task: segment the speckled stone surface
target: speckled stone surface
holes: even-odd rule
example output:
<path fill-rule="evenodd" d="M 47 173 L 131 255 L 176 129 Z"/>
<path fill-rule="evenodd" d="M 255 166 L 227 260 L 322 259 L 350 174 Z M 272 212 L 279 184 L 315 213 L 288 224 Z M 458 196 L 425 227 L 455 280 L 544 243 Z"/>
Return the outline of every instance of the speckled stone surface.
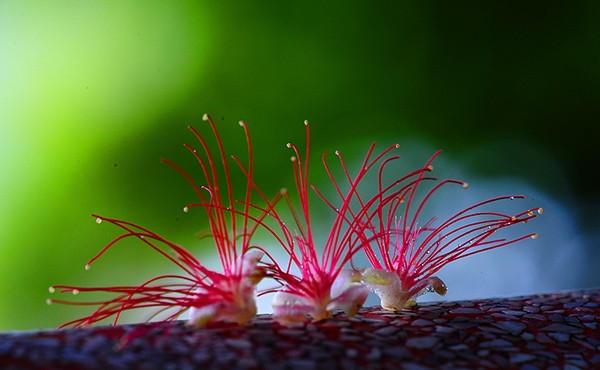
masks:
<path fill-rule="evenodd" d="M 600 368 L 600 289 L 593 289 L 522 297 L 422 304 L 417 307 L 397 312 L 384 311 L 376 307 L 363 309 L 352 320 L 338 314 L 331 320 L 294 327 L 286 327 L 276 324 L 269 315 L 259 315 L 246 327 L 222 324 L 203 329 L 191 329 L 181 322 L 97 327 L 92 328 L 0 333 L 0 369 L 326 369 L 459 369 L 464 368 L 577 369 Z"/>

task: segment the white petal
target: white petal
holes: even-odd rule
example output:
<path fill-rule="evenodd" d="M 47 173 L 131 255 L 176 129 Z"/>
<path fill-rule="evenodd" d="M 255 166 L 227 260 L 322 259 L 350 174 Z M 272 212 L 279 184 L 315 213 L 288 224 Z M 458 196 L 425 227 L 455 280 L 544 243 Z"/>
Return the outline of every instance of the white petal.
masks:
<path fill-rule="evenodd" d="M 348 286 L 346 290 L 340 295 L 334 299 L 328 304 L 327 309 L 329 311 L 340 310 L 344 310 L 349 318 L 350 317 L 354 316 L 363 305 L 369 293 L 369 288 L 363 284 L 353 284 L 355 285 Z"/>
<path fill-rule="evenodd" d="M 244 254 L 242 258 L 242 273 L 244 276 L 248 276 L 252 274 L 256 267 L 258 263 L 265 253 L 257 249 L 251 249 Z"/>
<path fill-rule="evenodd" d="M 190 317 L 188 323 L 193 326 L 198 328 L 203 327 L 208 323 L 214 321 L 217 314 L 221 305 L 219 302 L 214 304 L 201 307 L 191 307 L 190 312 Z"/>
<path fill-rule="evenodd" d="M 303 323 L 306 319 L 307 314 L 313 310 L 313 307 L 303 298 L 297 295 L 285 292 L 278 292 L 274 294 L 272 303 L 273 311 L 273 315 L 276 321 L 286 325 Z"/>
<path fill-rule="evenodd" d="M 403 308 L 410 297 L 403 291 L 401 282 L 397 274 L 386 270 L 368 268 L 363 274 L 363 279 L 367 285 L 381 298 L 381 305 L 384 309 L 395 310 L 400 310 Z"/>
<path fill-rule="evenodd" d="M 354 284 L 360 284 L 362 281 L 362 277 L 360 272 L 356 270 L 352 269 L 342 269 L 334 281 L 332 285 L 330 293 L 331 297 L 335 299 L 337 297 L 343 294 L 348 288 Z"/>

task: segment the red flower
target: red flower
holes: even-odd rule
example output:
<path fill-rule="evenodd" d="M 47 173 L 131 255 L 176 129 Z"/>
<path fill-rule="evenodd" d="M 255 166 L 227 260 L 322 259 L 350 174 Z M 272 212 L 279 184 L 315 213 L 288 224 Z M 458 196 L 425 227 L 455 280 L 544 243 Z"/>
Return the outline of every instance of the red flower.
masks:
<path fill-rule="evenodd" d="M 335 310 L 345 310 L 348 316 L 354 315 L 363 304 L 368 294 L 368 288 L 362 281 L 362 277 L 359 271 L 345 268 L 364 245 L 365 235 L 358 225 L 365 211 L 358 188 L 360 183 L 376 164 L 382 161 L 385 154 L 397 146 L 392 146 L 372 159 L 374 146 L 369 149 L 364 159 L 363 165 L 353 178 L 349 174 L 340 153 L 336 151 L 344 173 L 344 182 L 347 182 L 347 189 L 343 190 L 333 176 L 326 161 L 326 152 L 322 158 L 323 164 L 340 198 L 336 206 L 323 197 L 317 189 L 310 185 L 308 180 L 310 139 L 308 122 L 305 122 L 306 130 L 306 150 L 303 158 L 295 145 L 288 144 L 295 154 L 292 158 L 297 193 L 301 210 L 296 212 L 286 191 L 282 193 L 292 211 L 297 230 L 290 230 L 280 214 L 275 209 L 274 204 L 270 204 L 270 215 L 276 222 L 280 231 L 276 232 L 276 227 L 270 229 L 289 256 L 288 267 L 284 269 L 274 262 L 269 274 L 284 286 L 276 290 L 273 302 L 273 312 L 276 319 L 282 322 L 291 323 L 304 321 L 307 314 L 315 320 L 328 319 Z M 312 188 L 321 199 L 334 210 L 336 214 L 324 244 L 319 246 L 313 235 L 312 223 L 309 206 L 309 188 Z M 300 277 L 290 273 L 292 267 L 300 271 Z M 264 201 L 269 201 L 263 196 Z"/>
<path fill-rule="evenodd" d="M 257 210 L 250 206 L 253 161 L 251 144 L 246 124 L 239 122 L 245 131 L 249 154 L 249 165 L 245 171 L 248 181 L 245 187 L 245 202 L 236 202 L 233 197 L 231 177 L 221 139 L 211 118 L 207 114 L 202 118 L 210 123 L 218 145 L 218 157 L 214 158 L 203 137 L 194 128 L 188 127 L 198 139 L 204 152 L 204 157 L 190 146 L 185 145 L 199 161 L 206 183 L 200 187 L 189 174 L 168 160 L 162 160 L 181 173 L 192 186 L 200 202 L 184 207 L 186 212 L 192 207 L 201 207 L 205 210 L 210 226 L 210 233 L 215 245 L 222 267 L 222 273 L 207 268 L 186 249 L 171 242 L 149 230 L 129 222 L 94 215 L 99 223 L 105 221 L 123 229 L 125 233 L 113 240 L 88 262 L 86 269 L 95 261 L 121 240 L 134 237 L 162 255 L 182 270 L 181 274 L 157 276 L 137 286 L 84 287 L 58 286 L 51 287 L 49 291 L 71 292 L 75 294 L 82 292 L 106 292 L 115 294 L 114 298 L 101 302 L 76 302 L 60 300 L 48 300 L 56 303 L 97 306 L 96 310 L 88 316 L 68 322 L 62 326 L 85 326 L 113 316 L 116 325 L 122 312 L 142 308 L 156 308 L 158 313 L 171 310 L 167 319 L 172 319 L 190 309 L 190 323 L 196 326 L 202 326 L 209 322 L 222 321 L 244 324 L 251 320 L 256 314 L 255 292 L 257 283 L 265 276 L 266 270 L 258 265 L 263 253 L 258 249 L 251 248 L 250 241 L 260 221 L 266 214 L 250 215 Z M 217 170 L 219 160 L 222 164 L 223 172 Z"/>
<path fill-rule="evenodd" d="M 396 310 L 415 302 L 416 297 L 428 290 L 434 291 L 441 295 L 446 294 L 446 287 L 440 278 L 432 276 L 450 262 L 472 255 L 511 244 L 527 238 L 537 238 L 536 234 L 532 233 L 508 240 L 495 235 L 503 229 L 521 223 L 526 223 L 538 213 L 542 214 L 542 208 L 534 208 L 513 215 L 509 215 L 487 209 L 486 206 L 500 201 L 525 198 L 521 195 L 511 196 L 501 196 L 479 202 L 456 213 L 442 222 L 438 222 L 438 218 L 432 218 L 423 224 L 419 224 L 421 214 L 426 203 L 441 187 L 451 184 L 457 184 L 467 189 L 467 184 L 461 181 L 449 179 L 436 182 L 437 178 L 426 176 L 433 168 L 431 164 L 440 151 L 438 151 L 428 161 L 425 166 L 402 177 L 387 185 L 383 184 L 381 175 L 385 167 L 398 156 L 387 158 L 381 165 L 379 171 L 379 191 L 376 196 L 361 202 L 363 208 L 356 214 L 351 222 L 356 233 L 361 237 L 366 255 L 372 266 L 363 272 L 363 279 L 380 297 L 384 308 Z M 426 186 L 426 182 L 432 186 L 420 194 L 419 189 Z"/>

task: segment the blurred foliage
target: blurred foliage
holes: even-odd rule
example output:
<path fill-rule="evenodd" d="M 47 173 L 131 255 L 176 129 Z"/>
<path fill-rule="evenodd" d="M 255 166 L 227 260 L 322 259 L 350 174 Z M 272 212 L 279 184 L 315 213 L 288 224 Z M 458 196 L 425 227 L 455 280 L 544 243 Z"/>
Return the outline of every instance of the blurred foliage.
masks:
<path fill-rule="evenodd" d="M 248 121 L 255 144 L 258 178 L 265 178 L 265 188 L 273 192 L 290 182 L 288 141 L 304 144 L 302 120 L 312 121 L 314 155 L 338 145 L 361 151 L 372 139 L 389 142 L 420 138 L 448 151 L 469 170 L 494 178 L 517 177 L 555 196 L 576 211 L 576 221 L 597 239 L 598 165 L 595 135 L 590 134 L 598 119 L 598 88 L 600 84 L 598 2 L 566 2 L 524 3 L 520 2 L 460 3 L 397 2 L 386 5 L 360 1 L 330 2 L 230 2 L 226 1 L 138 2 L 0 1 L 0 300 L 0 330 L 52 327 L 78 315 L 71 307 L 44 306 L 48 286 L 59 283 L 83 285 L 131 283 L 131 276 L 155 273 L 155 257 L 135 246 L 118 248 L 88 273 L 82 267 L 117 231 L 97 226 L 88 215 L 93 212 L 137 222 L 182 243 L 193 243 L 194 233 L 203 227 L 195 215 L 183 215 L 181 209 L 194 195 L 175 172 L 157 162 L 163 155 L 191 169 L 195 163 L 180 144 L 194 141 L 184 125 L 193 124 L 206 132 L 200 117 L 206 111 L 216 118 L 231 152 L 244 156 L 244 134 L 236 123 L 240 118 Z"/>

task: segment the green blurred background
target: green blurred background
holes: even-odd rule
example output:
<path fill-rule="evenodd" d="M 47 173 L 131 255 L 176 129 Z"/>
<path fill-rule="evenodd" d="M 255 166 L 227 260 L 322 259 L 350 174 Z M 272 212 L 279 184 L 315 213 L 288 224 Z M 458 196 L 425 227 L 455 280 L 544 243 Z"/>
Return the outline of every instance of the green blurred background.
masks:
<path fill-rule="evenodd" d="M 84 263 L 119 232 L 108 225 L 98 226 L 90 216 L 92 212 L 137 222 L 187 246 L 195 241 L 194 232 L 203 227 L 196 216 L 181 213 L 182 206 L 193 199 L 193 194 L 175 172 L 157 161 L 165 156 L 191 169 L 195 164 L 181 144 L 195 142 L 185 127 L 188 123 L 204 129 L 201 115 L 207 111 L 216 119 L 232 152 L 244 155 L 243 134 L 236 121 L 245 119 L 251 127 L 258 163 L 257 176 L 269 192 L 291 183 L 287 141 L 303 144 L 303 119 L 311 120 L 315 155 L 325 150 L 363 148 L 373 139 L 387 143 L 422 142 L 433 148 L 442 148 L 463 172 L 492 181 L 511 179 L 536 189 L 556 206 L 552 228 L 564 236 L 577 238 L 578 251 L 588 265 L 560 267 L 564 271 L 581 272 L 557 288 L 575 288 L 600 284 L 598 273 L 586 273 L 598 263 L 598 134 L 600 71 L 599 2 L 506 2 L 474 3 L 398 2 L 386 4 L 363 1 L 325 2 L 157 1 L 147 2 L 1 1 L 0 6 L 0 316 L 0 330 L 18 330 L 56 326 L 87 311 L 44 303 L 52 284 L 95 285 L 138 282 L 140 276 L 162 272 L 163 261 L 138 245 L 125 243 L 87 272 Z M 569 249 L 560 240 L 544 239 L 542 231 L 539 244 Z M 544 217 L 535 224 L 544 229 Z"/>

